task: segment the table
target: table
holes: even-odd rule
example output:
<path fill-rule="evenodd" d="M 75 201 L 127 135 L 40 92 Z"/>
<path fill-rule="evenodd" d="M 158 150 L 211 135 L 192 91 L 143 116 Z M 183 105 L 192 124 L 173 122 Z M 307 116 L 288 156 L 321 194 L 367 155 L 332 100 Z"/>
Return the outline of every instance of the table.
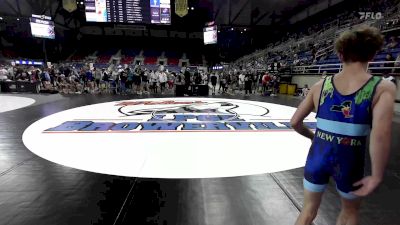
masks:
<path fill-rule="evenodd" d="M 0 81 L 0 92 L 22 92 L 39 93 L 40 89 L 40 82 L 36 82 L 32 83 L 28 81 Z"/>

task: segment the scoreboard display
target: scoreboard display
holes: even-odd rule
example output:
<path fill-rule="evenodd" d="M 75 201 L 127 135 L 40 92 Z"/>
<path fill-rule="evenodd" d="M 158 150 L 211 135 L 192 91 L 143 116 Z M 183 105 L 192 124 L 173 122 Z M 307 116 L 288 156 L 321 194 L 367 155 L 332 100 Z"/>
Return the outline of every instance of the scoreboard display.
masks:
<path fill-rule="evenodd" d="M 212 44 L 217 44 L 218 40 L 218 29 L 216 25 L 213 26 L 205 27 L 203 31 L 204 35 L 204 43 L 205 45 Z"/>
<path fill-rule="evenodd" d="M 46 16 L 40 15 L 33 15 L 30 19 L 30 21 L 31 33 L 33 37 L 43 38 L 50 39 L 55 39 L 55 32 L 54 28 L 55 28 L 54 23 L 55 22 L 51 21 L 51 18 Z"/>
<path fill-rule="evenodd" d="M 150 24 L 164 24 L 168 25 L 171 24 L 171 7 L 170 0 L 85 0 L 85 7 L 86 21 L 91 22 L 104 22 L 127 23 Z"/>

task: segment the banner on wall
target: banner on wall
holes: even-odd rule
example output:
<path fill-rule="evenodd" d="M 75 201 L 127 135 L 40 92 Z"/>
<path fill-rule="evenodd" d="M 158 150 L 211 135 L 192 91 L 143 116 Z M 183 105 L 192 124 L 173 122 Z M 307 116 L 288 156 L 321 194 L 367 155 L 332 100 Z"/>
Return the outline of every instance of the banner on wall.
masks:
<path fill-rule="evenodd" d="M 188 1 L 186 0 L 176 0 L 175 3 L 175 12 L 178 16 L 183 17 L 187 15 L 188 13 Z"/>
<path fill-rule="evenodd" d="M 63 8 L 67 11 L 71 13 L 72 12 L 76 10 L 77 9 L 77 5 L 76 0 L 64 0 L 62 1 L 63 5 Z"/>

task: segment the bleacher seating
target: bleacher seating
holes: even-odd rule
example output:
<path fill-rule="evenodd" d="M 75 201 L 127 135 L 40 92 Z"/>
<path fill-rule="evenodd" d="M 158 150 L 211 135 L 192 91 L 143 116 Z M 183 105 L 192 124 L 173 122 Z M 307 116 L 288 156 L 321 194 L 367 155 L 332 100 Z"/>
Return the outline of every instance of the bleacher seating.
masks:
<path fill-rule="evenodd" d="M 110 60 L 112 56 L 118 52 L 118 49 L 105 49 L 107 50 L 102 50 L 98 51 L 97 55 L 98 57 L 96 61 L 96 62 L 100 64 L 104 64 L 109 63 Z"/>
<path fill-rule="evenodd" d="M 121 50 L 121 54 L 125 56 L 130 56 L 134 57 L 139 55 L 140 54 L 140 50 L 138 49 L 133 49 L 125 48 Z"/>
<path fill-rule="evenodd" d="M 326 21 L 327 24 L 317 24 L 318 30 L 313 30 L 306 35 L 291 34 L 289 37 L 283 38 L 281 42 L 268 45 L 268 48 L 263 50 L 259 50 L 250 55 L 240 58 L 231 66 L 241 68 L 248 68 L 265 69 L 265 64 L 269 64 L 273 62 L 276 57 L 288 54 L 288 56 L 285 60 L 287 65 L 292 66 L 295 58 L 294 55 L 297 54 L 297 60 L 300 62 L 295 66 L 305 66 L 315 64 L 312 48 L 317 49 L 315 56 L 317 65 L 333 64 L 337 64 L 341 63 L 333 49 L 333 41 L 340 33 L 352 27 L 355 27 L 363 24 L 375 26 L 388 31 L 392 29 L 389 25 L 399 28 L 400 15 L 394 10 L 390 10 L 382 10 L 387 12 L 383 20 L 367 21 L 355 18 L 353 12 L 350 11 L 334 17 L 329 21 Z M 374 61 L 386 61 L 386 54 L 391 54 L 395 59 L 400 53 L 400 44 L 398 48 L 388 49 L 386 48 L 375 56 Z M 383 65 L 372 64 L 372 67 L 382 66 Z M 389 40 L 389 35 L 387 35 L 387 43 Z M 390 3 L 390 8 L 394 8 Z M 284 61 L 282 60 L 278 58 L 278 61 Z"/>
<path fill-rule="evenodd" d="M 124 56 L 123 58 L 122 56 L 120 63 L 123 64 L 130 64 L 134 61 L 134 57 L 132 56 Z"/>
<path fill-rule="evenodd" d="M 147 65 L 153 65 L 157 64 L 157 57 L 146 57 L 144 60 L 144 64 Z"/>
<path fill-rule="evenodd" d="M 177 58 L 168 58 L 168 60 L 167 64 L 170 65 L 179 65 L 179 59 Z"/>

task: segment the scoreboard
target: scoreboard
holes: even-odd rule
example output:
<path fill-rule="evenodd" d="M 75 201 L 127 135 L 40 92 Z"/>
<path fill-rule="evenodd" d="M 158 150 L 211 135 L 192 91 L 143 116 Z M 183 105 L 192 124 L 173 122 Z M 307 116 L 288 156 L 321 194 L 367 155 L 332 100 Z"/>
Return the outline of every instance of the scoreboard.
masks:
<path fill-rule="evenodd" d="M 127 23 L 152 24 L 171 24 L 171 7 L 170 0 L 85 0 L 85 7 L 86 21 L 91 22 L 104 22 Z"/>
<path fill-rule="evenodd" d="M 33 37 L 44 38 L 51 39 L 55 39 L 55 32 L 54 28 L 55 28 L 54 23 L 55 22 L 51 21 L 51 18 L 43 15 L 33 15 L 30 19 L 30 21 L 31 33 Z"/>

